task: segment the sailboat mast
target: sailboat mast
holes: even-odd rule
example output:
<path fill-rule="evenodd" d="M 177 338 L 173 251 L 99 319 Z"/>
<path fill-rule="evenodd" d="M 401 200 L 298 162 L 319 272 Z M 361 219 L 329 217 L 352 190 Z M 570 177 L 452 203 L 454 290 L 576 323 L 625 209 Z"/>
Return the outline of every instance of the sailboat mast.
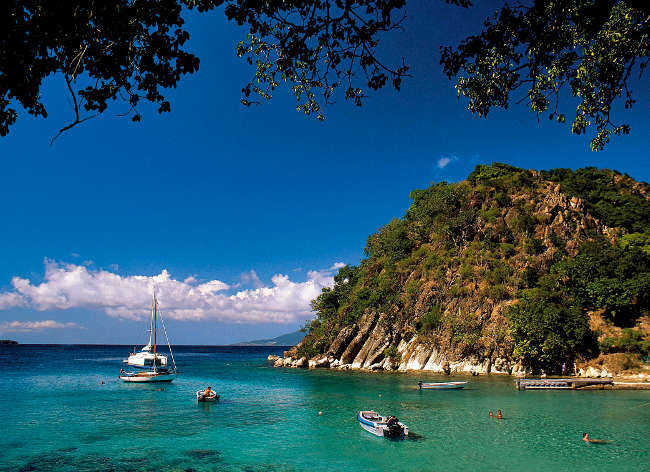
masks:
<path fill-rule="evenodd" d="M 153 355 L 154 353 L 153 360 L 154 367 L 153 369 L 155 373 L 157 370 L 156 343 L 157 345 L 157 300 L 154 292 L 154 318 L 153 335 L 154 339 L 153 350 Z"/>
<path fill-rule="evenodd" d="M 152 300 L 151 314 L 150 321 L 149 337 L 148 344 L 150 350 L 152 340 L 153 328 L 154 308 L 154 303 Z"/>

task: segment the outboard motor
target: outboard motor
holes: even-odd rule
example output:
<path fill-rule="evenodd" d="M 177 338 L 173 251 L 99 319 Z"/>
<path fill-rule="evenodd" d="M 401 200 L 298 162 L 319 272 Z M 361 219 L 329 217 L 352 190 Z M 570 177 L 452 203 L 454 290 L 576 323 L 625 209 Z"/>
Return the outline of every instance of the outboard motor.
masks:
<path fill-rule="evenodd" d="M 387 426 L 388 430 L 387 429 L 386 435 L 393 437 L 394 436 L 401 436 L 403 433 L 403 429 L 398 420 L 395 416 L 391 416 L 388 420 L 387 422 Z"/>

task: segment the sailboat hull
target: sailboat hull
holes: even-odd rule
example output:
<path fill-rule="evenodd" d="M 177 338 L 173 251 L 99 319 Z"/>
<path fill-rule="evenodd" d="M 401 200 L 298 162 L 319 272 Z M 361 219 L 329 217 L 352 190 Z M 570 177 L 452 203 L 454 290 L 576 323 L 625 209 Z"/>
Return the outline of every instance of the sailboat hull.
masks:
<path fill-rule="evenodd" d="M 173 381 L 176 375 L 175 373 L 164 373 L 142 372 L 137 373 L 120 375 L 120 380 L 131 383 L 143 383 L 166 382 L 168 383 Z"/>

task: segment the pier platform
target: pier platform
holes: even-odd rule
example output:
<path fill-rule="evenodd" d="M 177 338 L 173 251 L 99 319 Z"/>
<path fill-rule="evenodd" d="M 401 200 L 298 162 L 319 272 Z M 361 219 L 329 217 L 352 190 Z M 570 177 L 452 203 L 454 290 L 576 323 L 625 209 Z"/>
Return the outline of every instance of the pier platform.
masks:
<path fill-rule="evenodd" d="M 605 379 L 600 378 L 596 379 L 588 378 L 551 378 L 529 379 L 516 379 L 515 383 L 517 390 L 571 390 L 587 388 L 591 389 L 598 388 L 603 389 L 607 387 L 611 387 L 615 384 L 611 378 Z"/>

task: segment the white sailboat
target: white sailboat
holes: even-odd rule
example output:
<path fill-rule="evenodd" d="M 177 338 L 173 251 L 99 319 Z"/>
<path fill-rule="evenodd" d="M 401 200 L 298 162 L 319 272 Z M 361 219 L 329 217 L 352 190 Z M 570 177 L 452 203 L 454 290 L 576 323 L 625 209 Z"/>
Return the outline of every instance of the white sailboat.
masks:
<path fill-rule="evenodd" d="M 134 350 L 123 362 L 133 367 L 145 369 L 151 369 L 155 363 L 158 368 L 163 368 L 167 367 L 167 356 L 159 353 L 153 354 L 152 349 L 152 345 L 154 326 L 154 319 L 156 316 L 156 306 L 155 294 L 151 309 L 150 326 L 148 331 L 149 335 L 148 343 L 138 352 Z"/>
<path fill-rule="evenodd" d="M 162 316 L 159 312 L 157 299 L 154 292 L 149 333 L 149 342 L 138 352 L 130 353 L 128 359 L 122 361 L 129 365 L 137 368 L 139 370 L 132 372 L 126 372 L 122 369 L 119 377 L 122 381 L 135 383 L 156 382 L 169 382 L 173 381 L 176 375 L 177 371 L 171 348 Z M 173 368 L 169 368 L 166 355 L 159 354 L 157 351 L 157 326 L 158 318 L 160 318 L 172 361 Z"/>

